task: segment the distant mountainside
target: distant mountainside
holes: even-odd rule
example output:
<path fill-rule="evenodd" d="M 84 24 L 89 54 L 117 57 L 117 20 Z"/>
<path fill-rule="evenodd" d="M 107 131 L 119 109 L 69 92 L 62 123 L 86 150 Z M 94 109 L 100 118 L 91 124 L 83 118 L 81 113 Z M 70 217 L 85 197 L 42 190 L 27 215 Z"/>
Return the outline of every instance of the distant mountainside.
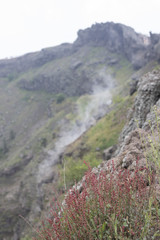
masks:
<path fill-rule="evenodd" d="M 0 60 L 0 178 L 0 239 L 11 240 L 28 239 L 24 237 L 28 230 L 25 222 L 20 219 L 19 215 L 27 217 L 32 224 L 45 212 L 49 204 L 49 198 L 52 194 L 52 185 L 62 187 L 59 179 L 62 172 L 64 154 L 68 160 L 69 168 L 75 166 L 74 171 L 81 177 L 84 173 L 80 169 L 84 157 L 90 161 L 92 166 L 96 165 L 102 161 L 103 150 L 117 143 L 119 134 L 124 125 L 128 108 L 133 100 L 129 95 L 130 83 L 132 87 L 132 94 L 136 91 L 138 79 L 142 74 L 159 67 L 160 59 L 160 34 L 151 34 L 147 36 L 137 33 L 131 28 L 125 25 L 109 22 L 94 25 L 90 28 L 79 31 L 76 41 L 72 44 L 65 43 L 55 47 L 43 49 L 39 52 L 30 53 L 17 58 Z M 68 186 L 73 181 L 73 177 L 68 182 Z M 86 131 L 91 128 L 91 133 Z M 121 121 L 117 120 L 121 115 Z M 92 133 L 93 124 L 95 128 Z M 101 122 L 97 123 L 100 118 Z"/>
<path fill-rule="evenodd" d="M 105 64 L 106 66 L 116 65 L 119 61 L 117 54 L 122 56 L 131 63 L 134 69 L 136 70 L 142 67 L 150 61 L 150 60 L 155 59 L 159 60 L 160 56 L 160 45 L 159 41 L 160 37 L 158 34 L 150 34 L 150 37 L 137 33 L 131 28 L 121 24 L 115 24 L 111 22 L 109 23 L 95 24 L 90 28 L 79 31 L 77 40 L 72 44 L 68 44 L 66 43 L 59 46 L 40 50 L 40 52 L 30 53 L 20 57 L 8 60 L 0 60 L 0 77 L 7 77 L 10 79 L 14 78 L 18 75 L 29 71 L 31 76 L 25 76 L 19 80 L 19 86 L 27 90 L 45 90 L 49 92 L 56 93 L 63 92 L 68 95 L 82 95 L 82 94 L 90 91 L 92 85 L 91 74 L 95 74 L 97 66 Z M 71 91 L 71 87 L 67 88 L 67 85 L 73 86 Z M 57 82 L 59 82 L 57 87 Z"/>

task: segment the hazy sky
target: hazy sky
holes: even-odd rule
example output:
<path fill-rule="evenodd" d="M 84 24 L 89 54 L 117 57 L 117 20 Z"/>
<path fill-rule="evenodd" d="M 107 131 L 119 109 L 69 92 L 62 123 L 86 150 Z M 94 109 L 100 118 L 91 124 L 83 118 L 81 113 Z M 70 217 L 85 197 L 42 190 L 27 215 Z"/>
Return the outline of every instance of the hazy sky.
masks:
<path fill-rule="evenodd" d="M 97 22 L 105 22 L 109 21 L 118 22 L 133 27 L 138 32 L 148 34 L 150 31 L 160 33 L 160 0 L 84 0 L 0 0 L 0 58 L 17 56 L 25 53 L 39 50 L 43 48 L 57 45 L 66 42 L 73 42 L 76 38 L 78 30 L 86 28 Z"/>

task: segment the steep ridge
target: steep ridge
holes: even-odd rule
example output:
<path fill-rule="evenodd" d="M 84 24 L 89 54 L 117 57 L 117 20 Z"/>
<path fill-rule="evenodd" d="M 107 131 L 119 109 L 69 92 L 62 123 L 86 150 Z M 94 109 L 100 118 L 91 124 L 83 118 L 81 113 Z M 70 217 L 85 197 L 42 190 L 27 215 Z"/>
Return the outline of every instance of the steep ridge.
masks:
<path fill-rule="evenodd" d="M 114 52 L 123 53 L 127 58 L 133 65 L 135 68 L 139 68 L 145 65 L 145 64 L 147 60 L 145 57 L 146 56 L 147 46 L 150 45 L 150 38 L 141 34 L 137 34 L 132 28 L 124 26 L 125 25 L 119 24 L 115 24 L 111 22 L 111 23 L 98 24 L 94 25 L 90 28 L 83 31 L 80 30 L 78 33 L 78 38 L 75 42 L 75 45 L 80 46 L 86 43 L 93 45 L 106 46 L 110 51 Z"/>
<path fill-rule="evenodd" d="M 159 35 L 151 35 L 151 38 L 138 34 L 131 28 L 120 24 L 107 23 L 103 24 L 95 24 L 91 28 L 79 31 L 77 40 L 72 44 L 63 44 L 56 47 L 44 49 L 39 52 L 34 53 L 30 53 L 18 58 L 0 61 L 0 99 L 1 103 L 0 110 L 0 120 L 1 124 L 0 133 L 1 137 L 0 142 L 0 154 L 1 158 L 0 167 L 0 184 L 1 188 L 0 197 L 1 208 L 0 209 L 0 238 L 10 240 L 17 240 L 22 238 L 25 234 L 26 223 L 19 219 L 19 214 L 29 218 L 32 223 L 40 216 L 45 207 L 46 189 L 51 184 L 57 184 L 58 174 L 58 170 L 57 163 L 61 161 L 62 154 L 66 146 L 74 141 L 100 118 L 110 111 L 110 105 L 112 98 L 113 91 L 118 98 L 122 94 L 127 95 L 129 88 L 129 81 L 135 73 L 139 75 L 156 65 L 159 58 L 158 52 L 159 42 Z M 104 147 L 109 145 L 105 141 Z M 154 62 L 150 67 L 150 61 Z M 144 66 L 145 70 L 140 68 Z"/>

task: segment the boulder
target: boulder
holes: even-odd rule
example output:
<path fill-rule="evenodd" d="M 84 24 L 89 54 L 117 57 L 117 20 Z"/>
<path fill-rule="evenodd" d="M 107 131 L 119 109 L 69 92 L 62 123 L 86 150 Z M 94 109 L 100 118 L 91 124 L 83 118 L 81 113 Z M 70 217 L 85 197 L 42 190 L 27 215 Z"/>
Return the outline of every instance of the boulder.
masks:
<path fill-rule="evenodd" d="M 118 146 L 114 145 L 108 148 L 103 151 L 103 160 L 108 160 L 114 157 L 114 154 L 117 148 L 117 147 Z"/>

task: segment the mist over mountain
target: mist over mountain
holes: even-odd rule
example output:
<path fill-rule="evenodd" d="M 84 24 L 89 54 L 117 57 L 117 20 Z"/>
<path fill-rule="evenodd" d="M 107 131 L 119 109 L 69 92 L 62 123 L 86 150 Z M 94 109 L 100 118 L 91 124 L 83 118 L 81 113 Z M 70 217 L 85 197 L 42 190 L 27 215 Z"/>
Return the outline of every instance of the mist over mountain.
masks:
<path fill-rule="evenodd" d="M 45 48 L 38 52 L 29 53 L 17 58 L 0 60 L 0 181 L 0 239 L 7 240 L 14 240 L 25 239 L 28 230 L 25 222 L 20 219 L 19 215 L 26 217 L 33 225 L 41 215 L 46 214 L 53 191 L 52 185 L 62 187 L 59 179 L 64 158 L 68 159 L 68 167 L 77 163 L 82 165 L 84 158 L 88 158 L 93 167 L 103 161 L 104 150 L 118 143 L 118 137 L 125 123 L 128 109 L 133 99 L 141 76 L 145 73 L 159 67 L 160 61 L 160 34 L 150 33 L 149 37 L 135 32 L 132 28 L 118 23 L 108 22 L 96 24 L 84 30 L 79 30 L 77 39 L 73 44 L 65 43 L 55 47 Z M 74 179 L 68 181 L 68 187 Z M 78 168 L 77 174 L 82 174 Z"/>

